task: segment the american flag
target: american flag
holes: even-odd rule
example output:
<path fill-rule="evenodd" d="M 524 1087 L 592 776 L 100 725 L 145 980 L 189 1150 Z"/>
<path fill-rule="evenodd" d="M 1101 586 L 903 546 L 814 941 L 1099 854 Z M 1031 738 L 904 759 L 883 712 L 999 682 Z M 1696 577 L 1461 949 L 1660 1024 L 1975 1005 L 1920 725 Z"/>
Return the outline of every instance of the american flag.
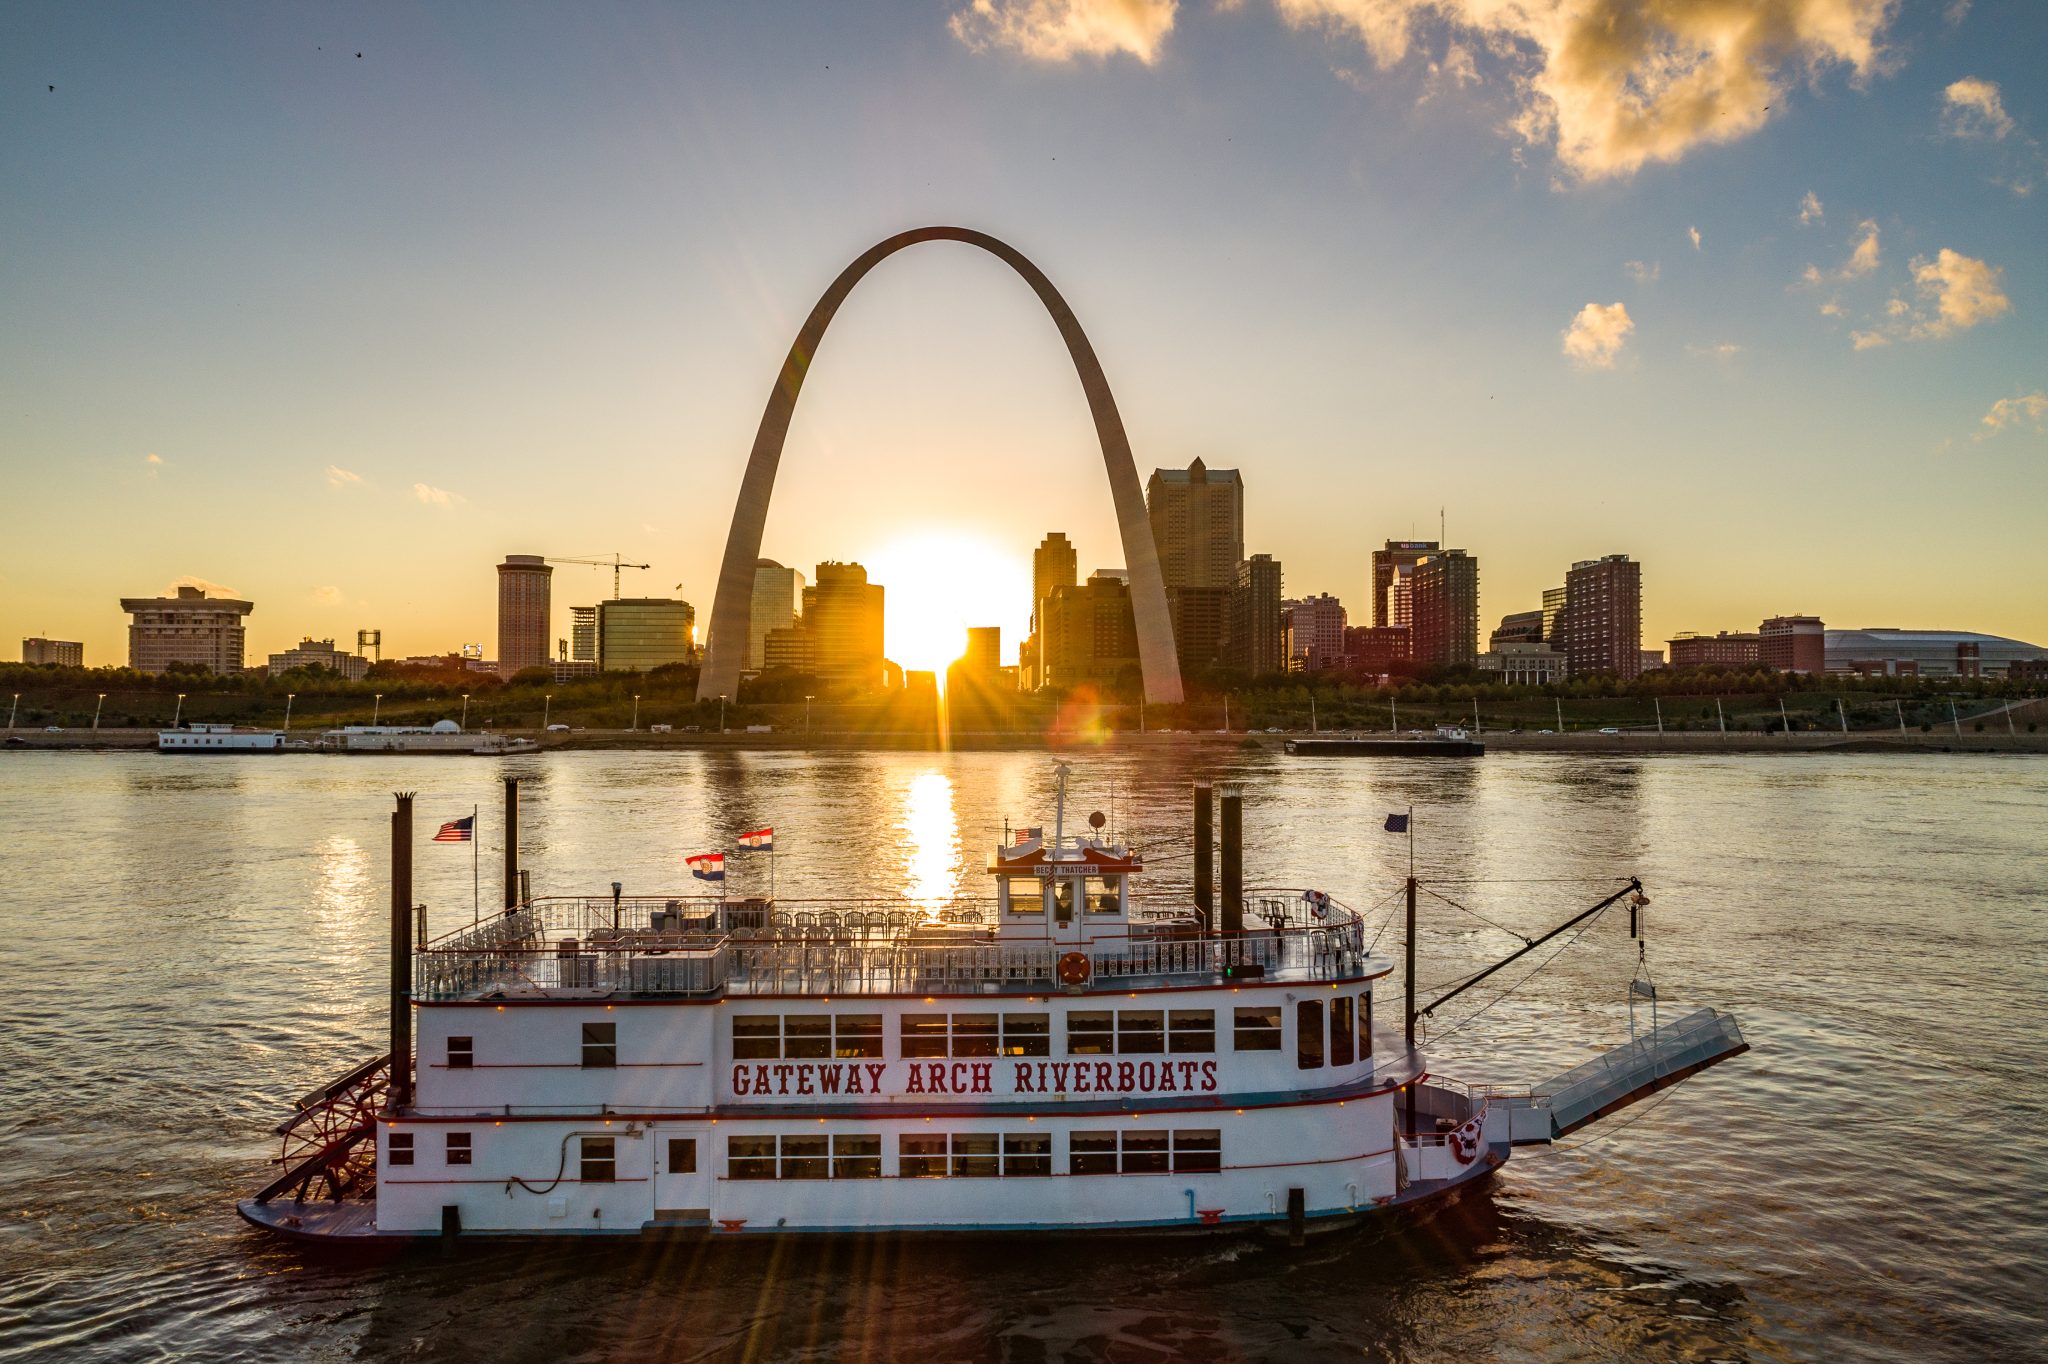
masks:
<path fill-rule="evenodd" d="M 470 816 L 442 824 L 432 840 L 436 842 L 467 842 L 473 840 L 475 816 Z"/>
<path fill-rule="evenodd" d="M 724 853 L 714 853 L 686 857 L 685 861 L 693 876 L 699 879 L 722 882 L 725 876 L 724 865 Z"/>
<path fill-rule="evenodd" d="M 1042 825 L 1015 829 L 1013 843 L 1019 844 L 1042 839 L 1043 835 Z"/>
<path fill-rule="evenodd" d="M 772 827 L 740 834 L 738 840 L 739 845 L 743 850 L 773 851 L 774 831 Z"/>

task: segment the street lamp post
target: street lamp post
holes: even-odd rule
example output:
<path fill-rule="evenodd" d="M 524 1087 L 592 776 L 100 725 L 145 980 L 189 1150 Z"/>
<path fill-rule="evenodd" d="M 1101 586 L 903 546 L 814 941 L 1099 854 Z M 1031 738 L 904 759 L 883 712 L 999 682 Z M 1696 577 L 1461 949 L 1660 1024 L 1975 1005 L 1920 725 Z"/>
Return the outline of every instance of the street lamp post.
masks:
<path fill-rule="evenodd" d="M 178 728 L 180 724 L 182 712 L 182 703 L 187 694 L 179 692 L 176 696 L 176 704 L 174 711 L 173 729 Z"/>
<path fill-rule="evenodd" d="M 804 732 L 808 738 L 811 731 L 811 703 L 814 699 L 813 694 L 805 694 L 805 707 Z"/>
<path fill-rule="evenodd" d="M 551 694 L 544 694 L 543 730 L 546 730 L 548 725 L 551 707 Z"/>
<path fill-rule="evenodd" d="M 377 725 L 380 721 L 381 709 L 381 693 L 374 694 L 373 705 L 373 726 Z"/>
<path fill-rule="evenodd" d="M 19 693 L 14 693 L 11 700 L 8 727 L 10 733 L 15 727 L 16 713 L 18 709 Z"/>
<path fill-rule="evenodd" d="M 95 734 L 99 727 L 101 711 L 106 694 L 102 693 L 97 694 L 95 713 L 92 727 Z"/>
<path fill-rule="evenodd" d="M 284 719 L 284 731 L 288 734 L 291 715 L 292 704 L 295 698 L 295 693 L 287 693 L 287 706 Z"/>
<path fill-rule="evenodd" d="M 637 732 L 637 722 L 639 703 L 641 698 L 640 694 L 634 694 L 633 700 L 634 704 L 633 712 L 632 729 Z"/>
<path fill-rule="evenodd" d="M 719 728 L 721 734 L 726 733 L 725 713 L 725 709 L 727 697 L 726 694 L 719 694 L 720 712 Z"/>
<path fill-rule="evenodd" d="M 470 693 L 462 693 L 462 699 L 463 703 L 461 725 L 466 733 L 466 728 L 467 710 L 470 697 Z"/>

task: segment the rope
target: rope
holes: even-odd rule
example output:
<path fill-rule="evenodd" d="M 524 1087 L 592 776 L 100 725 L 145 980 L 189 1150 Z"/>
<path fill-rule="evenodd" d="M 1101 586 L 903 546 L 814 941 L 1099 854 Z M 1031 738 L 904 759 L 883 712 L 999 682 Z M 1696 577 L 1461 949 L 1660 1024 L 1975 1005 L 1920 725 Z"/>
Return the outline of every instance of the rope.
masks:
<path fill-rule="evenodd" d="M 1607 909 L 1603 909 L 1584 924 L 1554 952 L 1528 974 L 1496 995 L 1478 1010 L 1433 1039 L 1439 1042 L 1463 1030 L 1498 1003 L 1537 975 L 1604 917 Z"/>
<path fill-rule="evenodd" d="M 1485 916 L 1454 900 L 1418 883 L 1418 888 L 1435 899 L 1460 910 L 1474 918 L 1514 937 L 1528 945 L 1533 941 L 1525 935 Z"/>
<path fill-rule="evenodd" d="M 1552 1149 L 1570 1151 L 1593 1145 L 1618 1134 L 1647 1116 L 1673 1094 L 1677 1087 L 1673 1085 L 1669 1087 L 1646 1107 L 1624 1122 L 1585 1140 L 1565 1145 L 1552 1144 Z"/>

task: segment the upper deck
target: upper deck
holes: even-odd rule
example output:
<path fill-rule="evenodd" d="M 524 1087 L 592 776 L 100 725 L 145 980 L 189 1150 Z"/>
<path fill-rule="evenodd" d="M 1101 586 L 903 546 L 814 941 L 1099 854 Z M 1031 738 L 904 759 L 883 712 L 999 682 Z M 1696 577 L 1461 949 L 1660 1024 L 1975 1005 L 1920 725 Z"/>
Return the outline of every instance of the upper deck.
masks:
<path fill-rule="evenodd" d="M 1274 983 L 1346 981 L 1385 974 L 1391 963 L 1367 956 L 1361 919 L 1354 911 L 1318 891 L 1262 889 L 1246 892 L 1244 931 L 1225 936 L 1204 924 L 1189 899 L 1130 896 L 1114 933 L 1094 932 L 1077 942 L 1049 924 L 1040 932 L 1000 920 L 1001 903 L 960 901 L 935 910 L 899 900 L 773 901 L 704 897 L 540 898 L 437 939 L 414 952 L 414 998 L 424 1002 L 560 999 L 990 995 L 1181 989 L 1262 979 Z"/>

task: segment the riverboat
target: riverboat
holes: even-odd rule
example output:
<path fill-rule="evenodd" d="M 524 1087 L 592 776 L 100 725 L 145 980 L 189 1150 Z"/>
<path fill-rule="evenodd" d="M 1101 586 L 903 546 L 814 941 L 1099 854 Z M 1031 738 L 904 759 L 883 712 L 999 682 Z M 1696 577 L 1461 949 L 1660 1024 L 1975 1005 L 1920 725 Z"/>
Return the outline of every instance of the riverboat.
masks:
<path fill-rule="evenodd" d="M 196 723 L 185 727 L 158 731 L 157 750 L 164 753 L 203 753 L 207 754 L 276 753 L 285 751 L 284 731 L 241 728 L 228 724 Z"/>
<path fill-rule="evenodd" d="M 429 726 L 380 725 L 346 726 L 323 733 L 320 743 L 325 751 L 348 754 L 443 754 L 495 756 L 534 750 L 538 745 L 531 739 L 505 736 L 487 731 L 471 733 L 452 720 L 441 720 Z"/>
<path fill-rule="evenodd" d="M 307 1096 L 281 1127 L 280 1174 L 238 1209 L 256 1227 L 326 1243 L 462 1236 L 698 1236 L 725 1238 L 860 1234 L 1215 1234 L 1256 1230 L 1299 1239 L 1451 1197 L 1488 1179 L 1519 1145 L 1547 1142 L 1746 1047 L 1732 1017 L 1709 1008 L 1525 1093 L 1505 1093 L 1436 1073 L 1415 1040 L 1412 876 L 1406 992 L 1388 993 L 1396 963 L 1371 951 L 1360 914 L 1323 890 L 1244 887 L 1241 793 L 1197 786 L 1194 893 L 1147 895 L 1141 851 L 1106 835 L 1099 812 L 1070 830 L 1064 765 L 1050 826 L 1009 830 L 988 857 L 989 897 L 935 908 L 854 899 L 828 903 L 699 896 L 530 898 L 517 865 L 517 778 L 507 778 L 505 909 L 432 939 L 412 908 L 410 796 L 393 816 L 391 1050 Z M 1554 932 L 1627 901 L 1633 927 L 1642 888 L 1633 881 Z"/>

